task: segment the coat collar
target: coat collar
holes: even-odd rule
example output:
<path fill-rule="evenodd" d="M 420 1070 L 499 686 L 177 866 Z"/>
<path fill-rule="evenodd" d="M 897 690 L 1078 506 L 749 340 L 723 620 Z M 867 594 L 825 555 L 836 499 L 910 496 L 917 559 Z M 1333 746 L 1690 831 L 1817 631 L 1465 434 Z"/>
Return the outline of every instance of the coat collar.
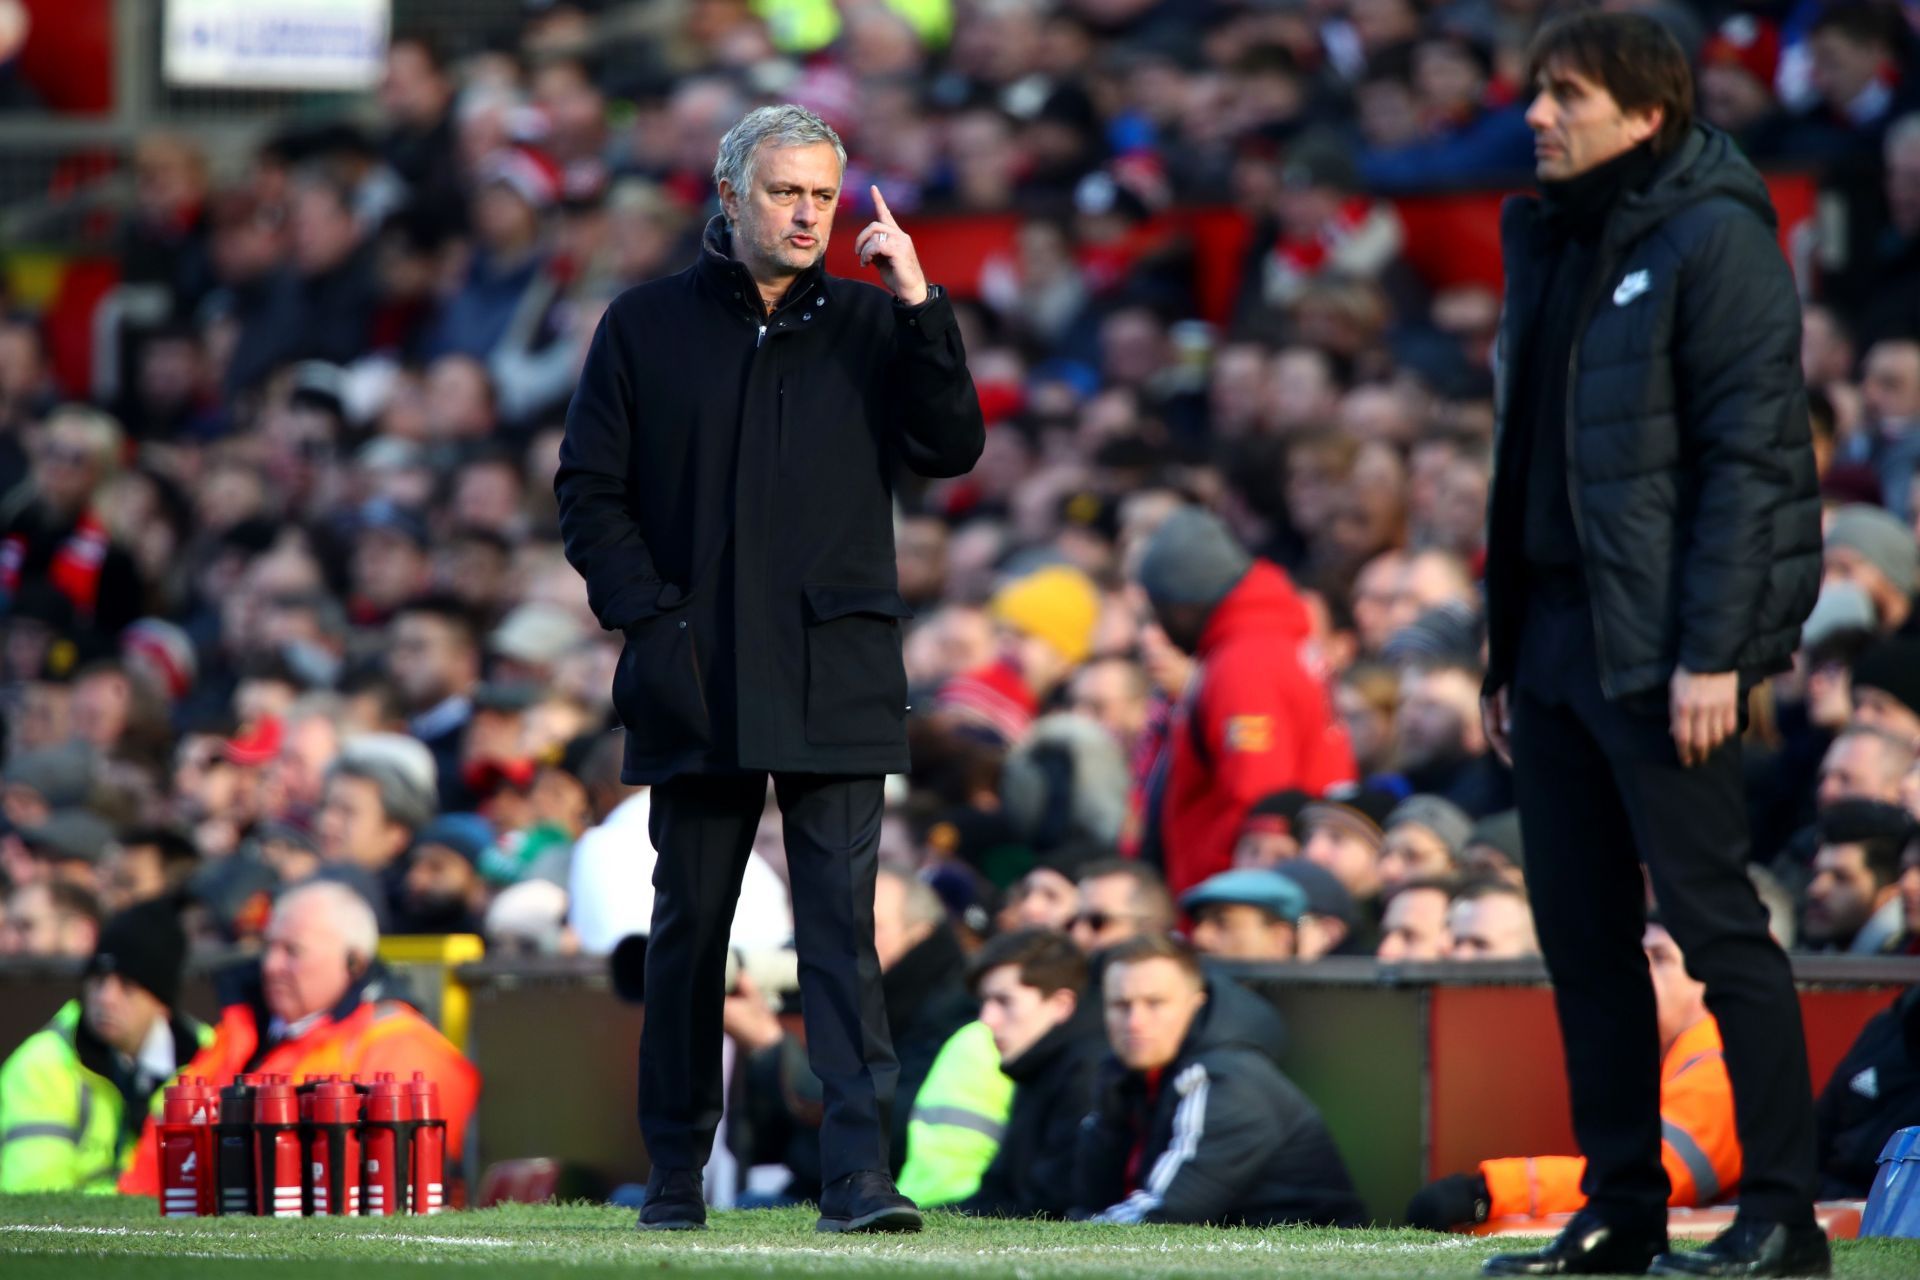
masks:
<path fill-rule="evenodd" d="M 761 323 L 770 315 L 760 306 L 758 288 L 746 266 L 733 255 L 731 230 L 724 215 L 716 215 L 708 222 L 702 237 L 700 256 L 696 266 L 697 274 L 722 297 L 733 295 Z M 822 298 L 829 278 L 823 266 L 817 264 L 793 280 L 779 304 L 771 314 L 776 315 L 809 295 Z"/>

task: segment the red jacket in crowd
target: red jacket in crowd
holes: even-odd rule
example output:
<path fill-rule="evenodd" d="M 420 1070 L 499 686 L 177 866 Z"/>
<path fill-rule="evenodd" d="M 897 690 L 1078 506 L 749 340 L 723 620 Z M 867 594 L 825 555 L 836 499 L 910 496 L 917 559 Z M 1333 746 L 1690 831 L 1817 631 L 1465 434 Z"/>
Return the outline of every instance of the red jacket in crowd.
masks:
<path fill-rule="evenodd" d="M 1268 562 L 1258 560 L 1213 612 L 1199 643 L 1194 681 L 1168 729 L 1163 789 L 1158 801 L 1158 842 L 1168 886 L 1175 896 L 1231 866 L 1233 848 L 1248 810 L 1260 797 L 1295 787 L 1316 795 L 1355 779 L 1356 768 L 1346 730 L 1335 715 L 1328 689 L 1308 671 L 1302 652 L 1310 637 L 1309 613 L 1283 572 Z M 1154 813 L 1152 799 L 1139 812 Z"/>

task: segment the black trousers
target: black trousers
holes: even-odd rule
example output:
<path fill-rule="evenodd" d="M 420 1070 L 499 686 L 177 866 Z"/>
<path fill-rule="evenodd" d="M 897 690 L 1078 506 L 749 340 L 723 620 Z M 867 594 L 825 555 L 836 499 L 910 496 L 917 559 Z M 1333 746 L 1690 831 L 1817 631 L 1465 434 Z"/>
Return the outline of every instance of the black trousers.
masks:
<path fill-rule="evenodd" d="M 1591 619 L 1584 601 L 1535 602 L 1528 609 L 1511 707 L 1516 792 L 1527 854 L 1526 875 L 1546 964 L 1553 981 L 1568 1070 L 1575 1133 L 1588 1164 L 1582 1187 L 1594 1208 L 1620 1224 L 1664 1224 L 1669 1185 L 1661 1162 L 1660 1059 L 1654 995 L 1641 946 L 1645 917 L 1644 865 L 1661 918 L 1681 948 L 1721 1029 L 1743 1154 L 1740 1212 L 1797 1225 L 1810 1224 L 1816 1177 L 1812 1096 L 1800 1012 L 1788 961 L 1768 933 L 1766 914 L 1746 873 L 1749 846 L 1739 743 L 1729 741 L 1704 763 L 1685 769 L 1669 736 L 1665 688 L 1611 702 L 1600 690 Z"/>
<path fill-rule="evenodd" d="M 651 1160 L 658 1169 L 697 1170 L 706 1165 L 723 1108 L 722 1017 L 729 930 L 751 845 L 764 808 L 766 773 L 684 775 L 654 788 L 649 829 L 658 855 L 653 881 L 657 896 L 645 960 L 645 1007 L 639 1058 L 638 1118 Z M 783 821 L 792 892 L 801 995 L 810 1063 L 823 1088 L 824 1116 L 820 1134 L 823 1186 L 850 1172 L 889 1169 L 887 1118 L 898 1073 L 882 999 L 873 914 L 883 787 L 882 778 L 778 774 L 772 778 Z"/>

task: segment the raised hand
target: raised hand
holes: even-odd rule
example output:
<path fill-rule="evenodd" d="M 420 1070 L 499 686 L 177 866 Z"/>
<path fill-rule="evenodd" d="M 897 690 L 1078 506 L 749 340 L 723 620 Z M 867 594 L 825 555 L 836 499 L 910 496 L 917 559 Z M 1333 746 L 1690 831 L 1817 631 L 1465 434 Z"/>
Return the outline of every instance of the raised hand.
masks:
<path fill-rule="evenodd" d="M 876 212 L 876 220 L 868 224 L 859 234 L 854 245 L 861 264 L 875 267 L 884 285 L 897 297 L 910 305 L 918 305 L 928 297 L 928 287 L 912 241 L 894 219 L 877 185 L 870 188 Z"/>

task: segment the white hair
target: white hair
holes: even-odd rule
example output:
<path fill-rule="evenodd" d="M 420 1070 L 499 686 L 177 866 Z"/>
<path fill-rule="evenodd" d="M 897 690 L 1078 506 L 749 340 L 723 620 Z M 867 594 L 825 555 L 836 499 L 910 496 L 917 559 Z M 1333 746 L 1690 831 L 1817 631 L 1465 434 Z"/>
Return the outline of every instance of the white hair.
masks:
<path fill-rule="evenodd" d="M 734 125 L 721 140 L 713 171 L 716 188 L 724 181 L 736 195 L 743 195 L 750 184 L 755 157 L 762 143 L 785 147 L 830 143 L 835 151 L 843 173 L 847 163 L 847 152 L 838 134 L 815 113 L 797 105 L 783 104 L 758 108 L 750 112 Z"/>
<path fill-rule="evenodd" d="M 273 913 L 276 920 L 310 901 L 333 926 L 349 955 L 359 957 L 362 962 L 375 958 L 379 941 L 378 923 L 373 909 L 358 892 L 340 881 L 320 879 L 306 882 L 286 891 L 276 901 Z"/>

